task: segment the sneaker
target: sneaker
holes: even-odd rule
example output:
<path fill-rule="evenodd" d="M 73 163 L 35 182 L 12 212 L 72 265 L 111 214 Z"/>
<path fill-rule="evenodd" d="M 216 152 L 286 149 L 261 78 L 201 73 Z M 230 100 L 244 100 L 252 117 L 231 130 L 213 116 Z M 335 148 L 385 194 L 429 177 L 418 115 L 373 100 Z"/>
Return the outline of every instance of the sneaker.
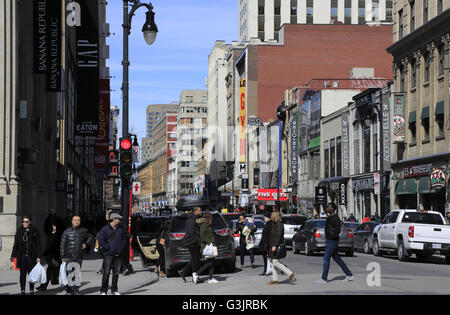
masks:
<path fill-rule="evenodd" d="M 346 282 L 353 281 L 354 280 L 354 276 L 346 276 L 344 280 L 342 281 Z"/>
<path fill-rule="evenodd" d="M 117 295 L 115 296 L 120 295 L 121 295 L 120 292 L 116 291 L 117 292 L 113 292 L 112 295 Z"/>
<path fill-rule="evenodd" d="M 296 277 L 295 279 L 296 275 L 295 272 L 291 272 L 293 273 L 289 276 L 289 280 L 291 285 L 294 284 L 295 280 L 296 282 Z"/>
<path fill-rule="evenodd" d="M 30 291 L 29 294 L 30 295 L 35 295 L 35 292 L 34 291 Z"/>
<path fill-rule="evenodd" d="M 214 284 L 219 282 L 219 281 L 213 278 L 213 279 L 208 280 L 209 285 L 210 284 Z"/>
<path fill-rule="evenodd" d="M 195 273 L 192 274 L 193 283 L 196 284 L 199 282 L 199 276 Z"/>
<path fill-rule="evenodd" d="M 256 268 L 256 264 L 252 264 L 252 269 L 255 269 Z"/>
<path fill-rule="evenodd" d="M 166 277 L 166 275 L 163 271 L 159 271 L 159 277 Z"/>
<path fill-rule="evenodd" d="M 185 283 L 187 282 L 184 274 L 182 270 L 179 270 L 178 273 L 182 279 Z"/>
<path fill-rule="evenodd" d="M 244 270 L 244 265 L 241 265 L 241 269 Z"/>
<path fill-rule="evenodd" d="M 45 291 L 48 289 L 43 285 L 41 285 L 36 288 L 38 291 Z"/>
<path fill-rule="evenodd" d="M 101 292 L 100 296 L 101 295 L 107 295 L 107 293 L 105 292 Z"/>
<path fill-rule="evenodd" d="M 273 281 L 273 280 L 269 282 L 268 281 L 267 285 L 277 285 L 280 283 L 277 281 Z"/>
<path fill-rule="evenodd" d="M 327 281 L 322 279 L 318 279 L 320 280 L 316 280 L 315 283 L 319 284 L 323 284 L 327 283 Z"/>

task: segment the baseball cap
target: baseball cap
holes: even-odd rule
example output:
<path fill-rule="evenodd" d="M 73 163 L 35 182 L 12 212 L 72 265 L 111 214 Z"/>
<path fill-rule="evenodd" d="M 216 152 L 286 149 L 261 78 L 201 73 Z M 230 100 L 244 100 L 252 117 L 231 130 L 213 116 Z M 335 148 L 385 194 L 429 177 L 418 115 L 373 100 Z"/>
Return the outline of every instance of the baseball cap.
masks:
<path fill-rule="evenodd" d="M 122 219 L 123 217 L 117 213 L 114 213 L 110 215 L 110 220 L 118 219 Z"/>

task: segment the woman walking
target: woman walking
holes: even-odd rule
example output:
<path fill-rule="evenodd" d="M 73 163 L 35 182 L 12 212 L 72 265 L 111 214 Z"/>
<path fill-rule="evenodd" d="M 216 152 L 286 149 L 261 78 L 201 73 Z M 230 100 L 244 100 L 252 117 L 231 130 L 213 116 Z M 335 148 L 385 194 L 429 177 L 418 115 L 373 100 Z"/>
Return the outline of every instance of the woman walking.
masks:
<path fill-rule="evenodd" d="M 38 230 L 31 224 L 31 218 L 28 216 L 23 216 L 22 225 L 16 233 L 11 257 L 12 263 L 17 257 L 17 264 L 20 270 L 20 280 L 21 294 L 24 295 L 26 286 L 27 275 L 40 260 L 41 250 L 41 244 Z M 30 294 L 34 294 L 34 283 L 29 283 L 30 290 Z"/>
<path fill-rule="evenodd" d="M 203 218 L 197 219 L 197 223 L 200 227 L 200 239 L 201 251 L 202 255 L 206 246 L 211 244 L 215 247 L 214 233 L 211 227 L 212 221 L 212 216 L 210 213 L 206 213 Z M 200 267 L 197 273 L 199 276 L 203 271 L 208 270 L 209 272 L 209 276 L 208 283 L 212 284 L 219 282 L 213 278 L 214 268 L 214 257 L 210 257 L 212 258 L 207 258 L 206 262 Z M 194 282 L 197 283 L 198 281 Z"/>
<path fill-rule="evenodd" d="M 46 248 L 43 254 L 46 260 L 48 265 L 46 273 L 47 277 L 47 282 L 40 285 L 37 290 L 45 292 L 50 282 L 54 285 L 58 285 L 58 281 L 60 264 L 61 257 L 60 256 L 60 244 L 62 233 L 62 231 L 58 228 L 56 223 L 53 223 L 52 227 L 52 232 L 48 236 L 48 240 Z"/>
<path fill-rule="evenodd" d="M 272 280 L 267 285 L 279 285 L 277 273 L 276 267 L 277 268 L 289 276 L 290 285 L 296 281 L 296 274 L 290 270 L 284 265 L 280 261 L 276 254 L 279 246 L 284 243 L 284 225 L 281 221 L 281 217 L 279 212 L 272 212 L 271 217 L 272 224 L 270 233 L 269 242 L 269 250 L 268 255 L 270 266 L 272 270 Z"/>
<path fill-rule="evenodd" d="M 240 251 L 241 269 L 243 270 L 245 266 L 244 265 L 245 254 L 247 250 L 248 251 L 250 258 L 252 269 L 256 268 L 254 256 L 253 244 L 248 244 L 249 238 L 254 243 L 254 234 L 256 230 L 256 226 L 254 224 L 250 226 L 249 221 L 245 219 L 245 217 L 242 213 L 239 217 L 239 221 L 237 222 L 236 227 L 234 233 L 240 234 L 240 241 L 239 239 L 240 247 Z"/>

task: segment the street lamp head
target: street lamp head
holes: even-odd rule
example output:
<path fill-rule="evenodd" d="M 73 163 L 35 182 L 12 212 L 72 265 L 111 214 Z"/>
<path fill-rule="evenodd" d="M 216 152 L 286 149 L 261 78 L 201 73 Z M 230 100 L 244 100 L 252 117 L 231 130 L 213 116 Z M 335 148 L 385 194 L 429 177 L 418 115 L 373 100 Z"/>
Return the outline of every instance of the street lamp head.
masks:
<path fill-rule="evenodd" d="M 281 121 L 284 122 L 286 119 L 286 108 L 285 103 L 283 100 L 280 105 L 281 106 L 278 106 L 276 113 L 277 118 Z"/>
<path fill-rule="evenodd" d="M 144 25 L 143 26 L 142 30 L 144 37 L 144 39 L 148 45 L 152 45 L 156 39 L 158 29 L 155 23 L 154 19 L 155 13 L 150 10 L 146 12 L 146 21 Z"/>

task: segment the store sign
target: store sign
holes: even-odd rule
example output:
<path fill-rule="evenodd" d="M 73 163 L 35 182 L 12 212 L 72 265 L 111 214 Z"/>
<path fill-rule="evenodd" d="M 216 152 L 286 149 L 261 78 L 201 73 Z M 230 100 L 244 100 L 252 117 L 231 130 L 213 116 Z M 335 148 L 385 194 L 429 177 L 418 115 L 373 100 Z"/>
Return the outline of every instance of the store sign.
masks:
<path fill-rule="evenodd" d="M 276 189 L 258 189 L 257 198 L 258 201 L 274 201 L 278 200 L 278 190 Z M 282 201 L 287 201 L 288 197 L 286 193 L 281 190 L 280 191 L 280 196 L 279 200 Z"/>
<path fill-rule="evenodd" d="M 446 184 L 446 176 L 445 171 L 439 168 L 434 168 L 431 173 L 430 176 L 430 184 L 432 189 L 440 189 L 445 188 Z"/>
<path fill-rule="evenodd" d="M 290 131 L 291 139 L 290 161 L 291 172 L 292 178 L 292 182 L 297 182 L 298 180 L 298 116 L 297 112 L 295 112 L 292 118 L 291 123 L 291 133 Z"/>
<path fill-rule="evenodd" d="M 393 129 L 394 143 L 401 143 L 405 142 L 405 98 L 402 94 L 402 96 L 395 96 L 394 98 Z"/>
<path fill-rule="evenodd" d="M 374 176 L 374 194 L 380 194 L 380 173 L 375 173 Z"/>
<path fill-rule="evenodd" d="M 372 177 L 370 178 L 361 179 L 357 180 L 353 180 L 353 191 L 356 191 L 372 190 L 374 189 L 374 178 Z"/>
<path fill-rule="evenodd" d="M 241 78 L 240 82 L 239 95 L 239 161 L 246 163 L 246 129 L 247 125 L 246 108 L 246 80 Z"/>
<path fill-rule="evenodd" d="M 342 171 L 343 177 L 349 177 L 350 175 L 350 165 L 349 144 L 349 128 L 348 117 L 348 113 L 343 113 L 342 116 Z"/>
<path fill-rule="evenodd" d="M 339 186 L 340 187 L 339 192 L 339 204 L 342 206 L 346 206 L 347 204 L 347 191 L 346 184 L 344 183 L 340 183 Z"/>
<path fill-rule="evenodd" d="M 327 191 L 326 187 L 319 186 L 321 187 L 315 187 L 315 203 L 318 205 L 326 205 L 327 203 Z"/>
<path fill-rule="evenodd" d="M 404 167 L 403 177 L 406 178 L 416 177 L 423 176 L 427 176 L 429 175 L 432 168 L 432 164 L 425 164 L 427 165 L 422 165 L 412 166 L 405 168 Z"/>

